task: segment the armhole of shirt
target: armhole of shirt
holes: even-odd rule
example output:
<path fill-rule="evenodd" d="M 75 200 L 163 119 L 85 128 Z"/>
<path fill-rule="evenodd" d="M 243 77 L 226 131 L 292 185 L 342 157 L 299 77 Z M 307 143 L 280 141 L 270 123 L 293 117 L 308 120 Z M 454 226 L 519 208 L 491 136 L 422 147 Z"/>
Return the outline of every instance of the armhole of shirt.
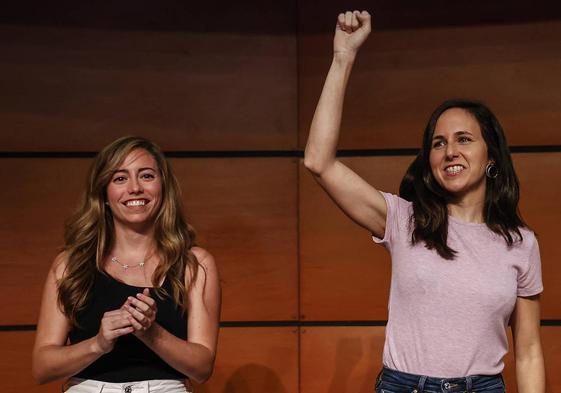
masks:
<path fill-rule="evenodd" d="M 371 236 L 373 241 L 378 244 L 388 244 L 391 240 L 391 233 L 393 229 L 395 218 L 395 214 L 394 197 L 391 193 L 382 192 L 381 193 L 385 200 L 387 209 L 386 220 L 384 234 L 383 238 L 380 238 L 371 233 Z"/>

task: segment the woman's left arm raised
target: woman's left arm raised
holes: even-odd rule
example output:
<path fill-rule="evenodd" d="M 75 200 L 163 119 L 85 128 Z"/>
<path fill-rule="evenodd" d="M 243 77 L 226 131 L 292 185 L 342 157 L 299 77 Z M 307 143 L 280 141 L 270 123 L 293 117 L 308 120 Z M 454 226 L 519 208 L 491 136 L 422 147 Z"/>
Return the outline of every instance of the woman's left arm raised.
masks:
<path fill-rule="evenodd" d="M 155 322 L 156 309 L 154 300 L 148 294 L 148 289 L 134 298 L 130 298 L 125 307 L 131 315 L 131 322 L 135 328 L 135 335 L 164 360 L 168 364 L 197 383 L 202 383 L 209 379 L 214 367 L 217 345 L 221 303 L 221 291 L 217 269 L 213 256 L 205 250 L 196 246 L 192 250 L 200 264 L 197 276 L 187 296 L 188 328 L 187 342 L 175 336 Z M 189 269 L 186 269 L 186 288 L 190 279 Z"/>
<path fill-rule="evenodd" d="M 540 336 L 540 295 L 536 295 L 529 297 L 518 297 L 513 315 L 511 317 L 511 323 L 513 335 L 518 393 L 545 393 L 545 368 Z"/>

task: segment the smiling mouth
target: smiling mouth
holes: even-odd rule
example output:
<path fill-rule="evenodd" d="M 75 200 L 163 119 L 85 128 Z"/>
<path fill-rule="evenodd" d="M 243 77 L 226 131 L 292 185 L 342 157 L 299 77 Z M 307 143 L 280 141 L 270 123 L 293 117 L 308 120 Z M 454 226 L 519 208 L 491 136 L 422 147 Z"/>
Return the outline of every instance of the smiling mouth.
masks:
<path fill-rule="evenodd" d="M 150 201 L 143 199 L 138 199 L 136 200 L 129 200 L 125 202 L 125 206 L 130 207 L 141 206 L 145 206 Z"/>
<path fill-rule="evenodd" d="M 463 171 L 465 168 L 461 165 L 452 165 L 454 166 L 449 166 L 444 169 L 447 174 L 450 175 L 456 175 Z"/>

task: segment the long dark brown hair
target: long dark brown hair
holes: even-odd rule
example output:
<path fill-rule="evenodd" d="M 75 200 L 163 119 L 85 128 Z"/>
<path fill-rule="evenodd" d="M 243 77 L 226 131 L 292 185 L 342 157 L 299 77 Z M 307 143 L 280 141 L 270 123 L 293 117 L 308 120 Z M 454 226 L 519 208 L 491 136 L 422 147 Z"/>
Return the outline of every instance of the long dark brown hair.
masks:
<path fill-rule="evenodd" d="M 65 315 L 73 326 L 77 326 L 76 315 L 88 305 L 97 272 L 104 272 L 103 263 L 111 249 L 114 241 L 114 227 L 112 211 L 106 203 L 106 189 L 114 173 L 131 152 L 138 149 L 143 149 L 153 156 L 157 164 L 162 182 L 162 201 L 154 221 L 157 252 L 161 259 L 152 277 L 152 283 L 157 295 L 161 297 L 168 296 L 173 299 L 174 303 L 185 310 L 185 293 L 189 290 L 197 275 L 199 264 L 191 249 L 195 244 L 195 231 L 185 220 L 183 216 L 179 184 L 170 166 L 159 147 L 150 141 L 141 137 L 127 136 L 115 140 L 99 152 L 89 170 L 86 186 L 81 202 L 76 212 L 67 222 L 65 229 L 65 250 L 68 257 L 66 268 L 62 277 L 58 284 L 58 301 Z M 168 293 L 158 285 L 165 279 L 170 281 L 172 293 Z M 185 270 L 187 266 L 190 273 L 189 286 L 185 289 Z"/>
<path fill-rule="evenodd" d="M 432 172 L 429 160 L 433 136 L 438 119 L 447 110 L 453 108 L 463 109 L 476 119 L 481 129 L 482 136 L 487 146 L 489 158 L 493 160 L 499 175 L 495 178 L 486 177 L 486 187 L 483 216 L 485 223 L 490 230 L 502 236 L 509 247 L 523 238 L 519 227 L 527 227 L 518 210 L 519 194 L 519 183 L 512 162 L 505 135 L 500 124 L 490 109 L 480 102 L 462 99 L 456 99 L 443 102 L 432 114 L 424 131 L 422 145 L 418 154 L 407 170 L 400 186 L 400 196 L 413 203 L 412 224 L 414 228 L 412 235 L 412 243 L 424 242 L 428 249 L 435 249 L 441 257 L 452 260 L 457 252 L 447 245 L 448 225 L 448 213 L 447 204 L 454 197 L 439 185 Z"/>

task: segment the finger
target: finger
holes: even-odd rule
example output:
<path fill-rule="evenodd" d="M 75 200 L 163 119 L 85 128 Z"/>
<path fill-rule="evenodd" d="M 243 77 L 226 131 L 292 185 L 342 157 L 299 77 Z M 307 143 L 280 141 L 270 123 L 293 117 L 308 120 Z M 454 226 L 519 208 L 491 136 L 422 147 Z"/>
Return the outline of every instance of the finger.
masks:
<path fill-rule="evenodd" d="M 144 326 L 139 322 L 131 315 L 129 318 L 131 324 L 135 331 L 139 331 L 144 330 Z"/>
<path fill-rule="evenodd" d="M 152 308 L 145 302 L 131 297 L 129 301 L 129 306 L 133 306 L 138 310 L 142 312 L 147 312 Z M 126 310 L 126 305 L 125 308 Z"/>
<path fill-rule="evenodd" d="M 150 307 L 144 302 L 140 300 L 133 297 L 129 297 L 128 300 L 129 304 L 127 305 L 125 305 L 125 309 L 127 309 L 127 306 L 131 306 L 139 310 L 143 311 L 147 311 Z"/>
<path fill-rule="evenodd" d="M 122 313 L 122 309 L 118 309 L 110 311 L 104 313 L 102 318 L 110 318 L 121 315 Z"/>
<path fill-rule="evenodd" d="M 360 13 L 357 11 L 353 11 L 352 15 L 352 19 L 351 24 L 352 31 L 356 31 L 360 26 L 359 27 L 359 22 L 357 18 L 357 13 Z"/>
<path fill-rule="evenodd" d="M 351 28 L 352 23 L 352 19 L 353 15 L 351 11 L 347 11 L 345 14 L 345 30 L 348 32 L 352 32 L 352 26 Z"/>
<path fill-rule="evenodd" d="M 345 14 L 344 13 L 340 13 L 338 16 L 337 21 L 337 25 L 343 30 L 344 30 L 345 16 Z"/>
<path fill-rule="evenodd" d="M 130 323 L 127 317 L 128 313 L 122 315 L 117 318 L 107 319 L 109 320 L 102 321 L 102 329 L 104 329 L 108 331 L 110 331 L 118 329 L 129 326 L 131 324 Z"/>
<path fill-rule="evenodd" d="M 149 291 L 148 291 L 145 289 L 143 293 L 140 293 L 136 295 L 137 299 L 139 299 L 147 304 L 152 307 L 153 306 L 156 304 L 155 300 L 150 295 Z"/>
<path fill-rule="evenodd" d="M 371 16 L 367 11 L 363 11 L 361 12 L 356 14 L 356 16 L 361 25 L 362 26 L 366 27 L 369 31 L 371 27 Z"/>
<path fill-rule="evenodd" d="M 112 331 L 113 339 L 133 332 L 135 330 L 133 326 L 127 326 L 129 327 L 119 328 L 121 329 L 116 329 Z"/>
<path fill-rule="evenodd" d="M 127 306 L 127 310 L 129 313 L 133 318 L 144 326 L 145 326 L 148 320 L 148 319 L 145 314 L 130 306 Z"/>

